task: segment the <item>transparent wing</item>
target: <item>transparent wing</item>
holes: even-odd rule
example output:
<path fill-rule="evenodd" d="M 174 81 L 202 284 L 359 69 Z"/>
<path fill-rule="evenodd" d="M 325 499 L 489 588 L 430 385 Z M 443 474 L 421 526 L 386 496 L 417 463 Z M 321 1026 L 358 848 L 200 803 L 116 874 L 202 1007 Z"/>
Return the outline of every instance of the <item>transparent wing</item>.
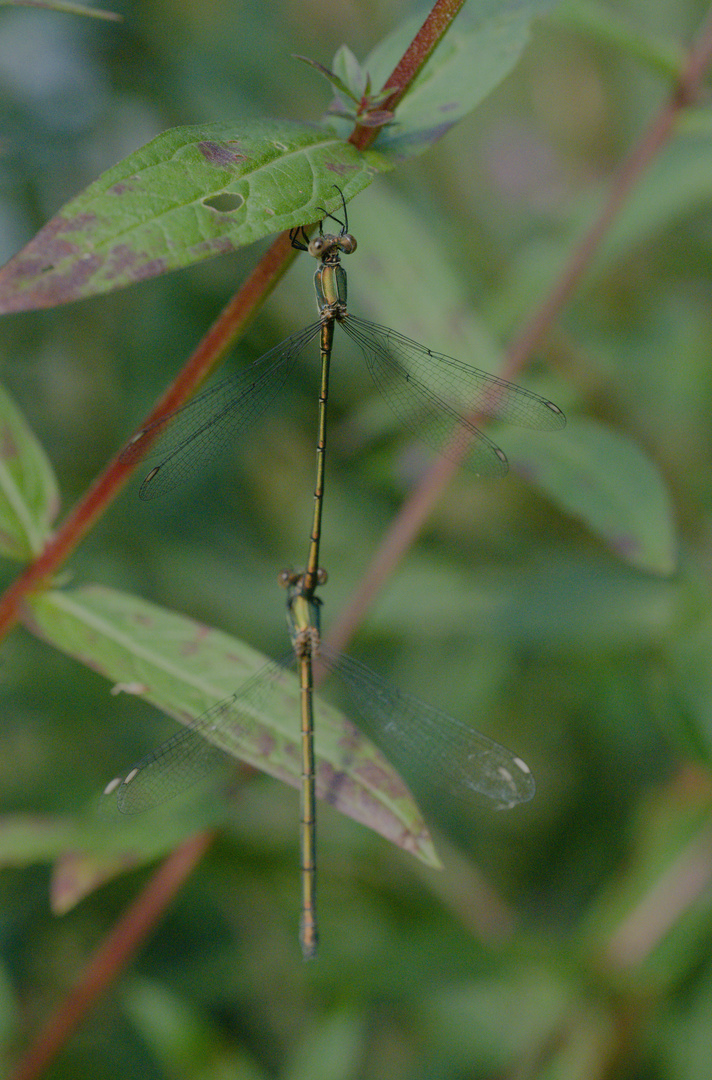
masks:
<path fill-rule="evenodd" d="M 349 657 L 332 655 L 322 650 L 320 659 L 326 667 L 341 677 L 358 714 L 358 728 L 379 747 L 390 762 L 413 788 L 413 793 L 439 797 L 455 797 L 470 805 L 494 804 L 495 808 L 508 808 L 532 799 L 536 786 L 529 769 L 520 758 L 492 740 L 443 712 L 426 704 L 414 696 L 392 687 L 365 665 Z"/>
<path fill-rule="evenodd" d="M 281 661 L 268 663 L 243 685 L 237 693 L 213 706 L 196 719 L 191 727 L 178 732 L 141 760 L 121 778 L 116 778 L 106 787 L 103 799 L 115 798 L 119 811 L 125 814 L 137 814 L 149 810 L 178 795 L 229 763 L 226 754 L 235 759 L 255 756 L 250 753 L 264 728 L 262 719 L 270 710 L 271 702 L 278 708 L 278 700 L 284 696 L 283 680 L 287 667 L 295 657 L 291 650 Z"/>
<path fill-rule="evenodd" d="M 279 392 L 290 374 L 292 363 L 305 347 L 321 331 L 318 321 L 281 342 L 244 370 L 210 387 L 181 408 L 141 430 L 119 455 L 122 462 L 133 464 L 143 460 L 157 459 L 158 463 L 145 478 L 139 490 L 140 497 L 145 500 L 165 495 L 211 464 L 232 443 L 239 433 L 256 421 Z"/>
<path fill-rule="evenodd" d="M 322 649 L 316 661 L 342 678 L 355 709 L 357 726 L 374 743 L 419 796 L 455 797 L 467 804 L 510 807 L 533 798 L 535 787 L 530 771 L 520 758 L 475 730 L 413 696 L 390 686 L 366 665 L 346 656 L 334 656 Z M 270 713 L 283 711 L 285 693 L 294 693 L 294 687 L 284 687 L 288 668 L 294 661 L 292 650 L 279 661 L 267 664 L 236 693 L 203 713 L 190 727 L 177 733 L 106 787 L 103 801 L 114 799 L 121 814 L 140 814 L 179 795 L 235 758 L 258 761 L 264 758 L 264 724 Z M 298 730 L 298 701 L 295 697 L 295 734 Z"/>
<path fill-rule="evenodd" d="M 447 356 L 430 350 L 391 329 L 348 315 L 339 323 L 361 349 L 374 382 L 396 415 L 408 430 L 440 453 L 460 459 L 460 450 L 471 443 L 465 462 L 480 476 L 500 476 L 507 471 L 507 460 L 503 452 L 463 414 L 483 414 L 538 430 L 557 430 L 565 425 L 564 415 L 556 405 L 532 392 Z"/>

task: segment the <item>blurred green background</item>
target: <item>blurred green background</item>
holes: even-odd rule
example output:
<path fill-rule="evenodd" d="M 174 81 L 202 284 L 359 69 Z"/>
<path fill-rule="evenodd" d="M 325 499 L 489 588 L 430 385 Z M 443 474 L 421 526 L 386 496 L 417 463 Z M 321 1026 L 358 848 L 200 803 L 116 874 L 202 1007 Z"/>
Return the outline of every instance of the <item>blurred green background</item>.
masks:
<path fill-rule="evenodd" d="M 446 871 L 433 873 L 354 823 L 320 806 L 321 957 L 304 966 L 298 948 L 297 793 L 260 774 L 243 786 L 232 820 L 138 958 L 63 1051 L 49 1076 L 435 1080 L 483 1077 L 709 1077 L 712 1073 L 712 840 L 708 767 L 712 743 L 711 416 L 712 125 L 703 106 L 688 121 L 693 133 L 673 145 L 521 381 L 556 401 L 571 416 L 596 417 L 642 446 L 669 489 L 680 538 L 680 569 L 668 579 L 633 568 L 516 474 L 487 484 L 458 475 L 349 648 L 384 676 L 518 751 L 535 773 L 538 795 L 526 808 L 464 821 L 442 806 L 439 841 Z M 464 360 L 461 325 L 507 342 L 547 291 L 620 162 L 671 88 L 640 52 L 581 27 L 581 6 L 539 22 L 515 74 L 429 153 L 376 182 L 348 207 L 359 250 L 348 265 L 352 309 Z M 258 5 L 227 0 L 124 0 L 120 26 L 32 10 L 0 10 L 0 260 L 8 259 L 68 199 L 122 157 L 169 126 L 263 115 L 316 121 L 330 99 L 327 84 L 290 54 L 306 54 L 326 64 L 343 41 L 361 58 L 412 6 L 371 0 L 280 0 Z M 70 562 L 71 579 L 132 591 L 219 627 L 276 656 L 286 647 L 279 569 L 304 562 L 311 510 L 316 364 L 307 356 L 277 405 L 217 474 L 163 503 L 139 504 L 133 483 Z M 98 300 L 4 320 L 1 376 L 51 455 L 68 508 L 143 416 L 260 254 L 253 248 Z M 2 650 L 1 812 L 79 813 L 109 779 L 175 729 L 168 720 L 17 628 Z M 344 345 L 333 376 L 333 434 L 324 525 L 325 628 L 355 589 L 379 541 L 429 459 L 408 444 L 372 389 L 360 357 Z M 60 919 L 48 911 L 49 866 L 5 867 L 0 878 L 0 1037 L 11 1062 L 77 979 L 84 962 L 151 871 L 116 880 Z M 298 259 L 232 359 L 242 365 L 313 317 L 312 266 Z M 668 50 L 684 44 L 705 16 L 705 5 L 687 0 L 617 0 L 601 8 Z M 2 565 L 3 585 L 18 568 Z"/>

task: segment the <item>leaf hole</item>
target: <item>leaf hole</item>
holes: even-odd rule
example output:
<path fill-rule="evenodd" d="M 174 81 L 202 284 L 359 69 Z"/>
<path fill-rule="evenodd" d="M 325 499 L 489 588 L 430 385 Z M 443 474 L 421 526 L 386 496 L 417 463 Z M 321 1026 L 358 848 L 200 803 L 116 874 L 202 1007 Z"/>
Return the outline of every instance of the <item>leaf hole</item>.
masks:
<path fill-rule="evenodd" d="M 202 200 L 204 206 L 221 213 L 227 213 L 232 212 L 240 208 L 244 203 L 244 197 L 239 194 L 228 192 L 224 192 L 208 197 Z"/>

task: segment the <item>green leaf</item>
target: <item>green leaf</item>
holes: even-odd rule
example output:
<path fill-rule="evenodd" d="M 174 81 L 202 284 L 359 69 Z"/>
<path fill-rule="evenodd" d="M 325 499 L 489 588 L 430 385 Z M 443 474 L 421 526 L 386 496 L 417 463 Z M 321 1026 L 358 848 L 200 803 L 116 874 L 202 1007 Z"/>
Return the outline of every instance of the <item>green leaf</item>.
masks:
<path fill-rule="evenodd" d="M 180 796 L 141 815 L 121 815 L 115 803 L 103 796 L 97 796 L 96 802 L 89 806 L 85 815 L 76 819 L 73 831 L 71 821 L 67 826 L 68 835 L 72 835 L 72 841 L 58 850 L 39 853 L 40 861 L 55 859 L 50 886 L 51 909 L 56 914 L 64 914 L 97 888 L 125 872 L 134 870 L 172 851 L 188 837 L 224 824 L 230 815 L 230 804 L 213 777 L 213 782 L 194 785 Z M 62 843 L 61 820 L 57 825 L 56 836 L 49 835 L 48 839 Z"/>
<path fill-rule="evenodd" d="M 507 445 L 513 467 L 545 491 L 564 509 L 582 520 L 624 560 L 642 570 L 663 575 L 670 575 L 677 566 L 677 540 L 671 500 L 657 468 L 638 446 L 623 435 L 592 421 L 573 420 L 565 431 L 555 437 L 538 434 L 535 439 L 528 433 L 517 431 L 508 436 Z"/>
<path fill-rule="evenodd" d="M 232 637 L 127 594 L 99 587 L 87 587 L 65 592 L 53 591 L 28 601 L 24 622 L 30 630 L 132 693 L 137 694 L 186 725 L 210 707 L 229 696 L 264 666 L 266 658 Z M 342 713 L 320 701 L 315 741 L 317 758 L 317 793 L 346 814 L 432 865 L 440 865 L 418 808 L 396 772 L 370 742 L 356 732 Z M 228 753 L 293 786 L 301 784 L 301 769 L 299 685 L 296 677 L 286 670 L 280 678 L 279 707 L 271 694 L 269 713 L 255 714 L 254 722 L 231 734 L 228 741 L 216 731 L 211 739 Z M 333 775 L 348 777 L 348 781 L 333 786 Z"/>
<path fill-rule="evenodd" d="M 502 351 L 472 305 L 467 275 L 455 258 L 438 227 L 423 228 L 423 212 L 406 203 L 390 185 L 375 185 L 351 222 L 360 245 L 353 257 L 353 272 L 349 276 L 349 306 L 352 313 L 393 328 L 431 349 L 439 351 L 495 375 L 500 374 L 503 363 Z M 386 432 L 401 437 L 402 425 L 378 393 L 363 398 L 360 407 L 349 419 L 349 436 L 362 442 L 369 438 L 381 440 Z M 414 258 L 427 272 L 413 274 Z M 503 449 L 507 452 L 511 427 L 502 438 Z"/>
<path fill-rule="evenodd" d="M 357 104 L 360 99 L 352 94 L 344 82 L 333 72 L 318 62 L 308 57 L 297 54 L 293 54 L 294 58 L 303 62 L 312 67 L 325 77 L 335 88 L 340 93 L 350 98 Z"/>
<path fill-rule="evenodd" d="M 37 554 L 41 551 L 59 507 L 58 489 L 55 476 L 43 449 L 17 407 L 4 389 L 0 386 L 0 554 L 23 561 Z"/>
<path fill-rule="evenodd" d="M 150 861 L 175 847 L 188 834 L 224 819 L 225 809 L 208 804 L 203 793 L 198 792 L 168 811 L 152 814 L 150 830 L 142 821 L 127 819 L 119 830 L 114 822 L 103 819 L 91 807 L 87 815 L 74 817 L 30 814 L 10 814 L 0 817 L 0 867 L 24 867 L 56 861 L 51 887 L 52 910 L 56 914 L 63 914 L 100 885 L 121 873 Z"/>
<path fill-rule="evenodd" d="M 561 651 L 568 656 L 581 655 L 589 662 L 594 654 L 652 649 L 679 632 L 680 590 L 676 583 L 643 574 L 605 556 L 575 557 L 558 547 L 519 564 L 494 568 L 482 564 L 475 580 L 468 568 L 455 571 L 451 566 L 435 568 L 422 559 L 412 558 L 391 585 L 380 605 L 374 629 L 383 636 L 417 637 L 412 649 L 442 649 L 442 642 L 460 635 L 481 659 L 472 662 L 471 686 L 472 700 L 493 701 L 507 680 L 498 666 L 497 650 L 505 648 L 512 657 L 522 651 Z M 423 620 L 423 596 L 428 596 L 428 618 Z M 712 687 L 707 686 L 707 704 L 712 700 Z"/>
<path fill-rule="evenodd" d="M 329 130 L 283 121 L 247 121 L 223 122 L 168 130 L 103 174 L 80 195 L 71 201 L 0 271 L 0 313 L 47 307 L 100 294 L 243 247 L 264 236 L 314 221 L 342 202 L 334 184 L 338 184 L 347 201 L 369 184 L 376 173 L 390 166 L 373 150 L 363 154 Z"/>
<path fill-rule="evenodd" d="M 551 5 L 534 1 L 505 5 L 486 2 L 466 4 L 397 108 L 395 121 L 380 132 L 375 147 L 390 158 L 401 160 L 422 152 L 449 131 L 451 127 L 476 107 L 513 69 L 527 43 L 532 18 Z M 404 52 L 424 21 L 425 12 L 410 18 L 376 46 L 363 63 L 375 88 L 381 87 L 395 68 Z"/>
<path fill-rule="evenodd" d="M 368 76 L 353 53 L 346 45 L 342 45 L 336 51 L 332 65 L 333 72 L 340 80 L 348 93 L 357 103 L 361 98 L 366 92 L 367 88 Z"/>
<path fill-rule="evenodd" d="M 593 272 L 604 270 L 613 262 L 627 256 L 642 244 L 699 210 L 706 209 L 712 196 L 712 138 L 679 137 L 656 156 L 633 190 L 607 232 L 595 261 Z"/>
<path fill-rule="evenodd" d="M 0 0 L 0 6 L 20 6 L 40 8 L 61 13 L 73 14 L 111 21 L 122 21 L 122 15 L 110 11 L 89 7 L 83 4 L 70 2 L 66 0 Z"/>
<path fill-rule="evenodd" d="M 350 221 L 360 245 L 349 266 L 349 306 L 354 314 L 387 325 L 425 345 L 495 374 L 503 363 L 501 350 L 472 306 L 468 277 L 448 246 L 439 228 L 423 228 L 423 212 L 414 208 L 389 185 L 376 185 Z M 426 272 L 413 274 L 414 259 Z"/>
<path fill-rule="evenodd" d="M 41 861 L 47 862 L 82 844 L 83 838 L 83 828 L 80 819 L 59 817 L 45 815 L 10 814 L 0 817 L 0 866 L 4 867 L 32 865 Z"/>

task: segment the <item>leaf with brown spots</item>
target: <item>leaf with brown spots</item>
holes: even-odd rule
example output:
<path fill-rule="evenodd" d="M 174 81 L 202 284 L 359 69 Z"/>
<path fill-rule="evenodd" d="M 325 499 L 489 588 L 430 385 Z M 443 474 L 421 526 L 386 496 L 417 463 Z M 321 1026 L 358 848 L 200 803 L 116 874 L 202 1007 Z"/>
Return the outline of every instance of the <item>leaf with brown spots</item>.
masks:
<path fill-rule="evenodd" d="M 374 151 L 362 153 L 327 129 L 283 121 L 247 121 L 231 123 L 222 122 L 170 129 L 110 169 L 67 205 L 16 255 L 0 270 L 0 313 L 49 307 L 106 292 L 237 249 L 265 236 L 318 220 L 324 211 L 342 205 L 336 182 L 347 201 L 368 185 L 377 173 L 391 167 Z"/>
<path fill-rule="evenodd" d="M 235 725 L 210 728 L 206 736 L 225 753 L 298 788 L 302 773 L 299 682 L 293 672 L 274 663 L 233 637 L 128 594 L 96 586 L 46 593 L 27 602 L 22 621 L 29 630 L 112 681 L 118 689 L 137 694 L 190 728 L 207 709 L 221 709 L 236 690 L 249 705 Z M 440 865 L 421 812 L 396 770 L 366 737 L 360 734 L 338 709 L 319 699 L 315 737 L 318 794 L 340 810 L 432 866 Z M 140 833 L 155 855 L 155 844 L 144 821 L 132 851 L 142 852 Z M 258 689 L 253 695 L 243 693 L 250 684 Z"/>

